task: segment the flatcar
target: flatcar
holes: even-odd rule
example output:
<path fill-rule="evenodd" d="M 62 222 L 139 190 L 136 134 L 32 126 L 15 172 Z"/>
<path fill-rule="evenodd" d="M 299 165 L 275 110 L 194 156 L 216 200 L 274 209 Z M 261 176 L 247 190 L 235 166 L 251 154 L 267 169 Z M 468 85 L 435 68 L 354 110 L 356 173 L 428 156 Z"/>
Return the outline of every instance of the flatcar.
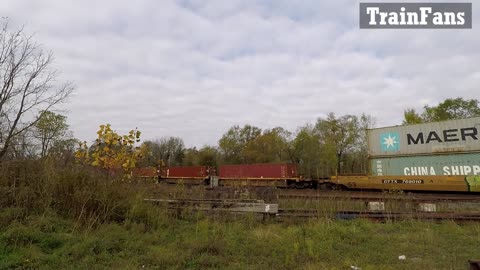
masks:
<path fill-rule="evenodd" d="M 215 170 L 213 167 L 205 166 L 167 166 L 165 167 L 159 167 L 157 171 L 158 173 L 158 179 L 166 183 L 173 183 L 175 184 L 180 182 L 186 184 L 190 184 L 209 185 L 211 176 L 215 176 Z"/>
<path fill-rule="evenodd" d="M 160 167 L 158 170 L 158 177 L 159 181 L 167 183 L 202 184 L 209 185 L 232 186 L 267 186 L 304 188 L 312 186 L 313 181 L 304 179 L 298 175 L 297 165 L 290 163 L 263 163 L 261 164 L 251 164 L 223 165 L 219 167 L 219 173 L 217 174 L 215 168 L 206 166 L 192 166 Z"/>
<path fill-rule="evenodd" d="M 320 183 L 320 185 L 326 185 L 327 187 L 351 189 L 403 190 L 414 191 L 435 191 L 458 192 L 480 192 L 480 176 L 476 175 L 425 175 L 417 176 L 413 175 L 389 176 L 350 175 L 346 176 L 333 176 L 327 181 Z"/>
<path fill-rule="evenodd" d="M 387 176 L 357 175 L 339 175 L 333 176 L 327 179 L 310 179 L 304 178 L 298 174 L 297 165 L 290 163 L 265 163 L 263 164 L 248 164 L 226 165 L 220 166 L 217 174 L 215 168 L 206 166 L 188 166 L 162 167 L 157 170 L 159 181 L 174 184 L 179 183 L 203 185 L 218 186 L 273 186 L 283 188 L 307 188 L 330 189 L 369 190 L 393 190 L 426 191 L 469 192 L 480 192 L 480 176 L 476 175 L 432 175 L 415 176 L 409 175 Z"/>

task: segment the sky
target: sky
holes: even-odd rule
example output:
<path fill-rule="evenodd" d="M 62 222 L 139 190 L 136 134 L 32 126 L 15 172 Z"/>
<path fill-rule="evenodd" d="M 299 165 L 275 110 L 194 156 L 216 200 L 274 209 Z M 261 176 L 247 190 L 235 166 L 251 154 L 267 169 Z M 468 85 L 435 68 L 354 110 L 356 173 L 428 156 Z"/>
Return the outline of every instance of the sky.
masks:
<path fill-rule="evenodd" d="M 459 97 L 480 99 L 480 5 L 473 3 L 473 29 L 414 29 L 359 29 L 359 1 L 347 0 L 320 1 L 316 0 L 284 0 L 266 1 L 244 0 L 135 0 L 74 1 L 56 0 L 2 0 L 0 4 L 0 17 L 7 17 L 12 28 L 23 26 L 43 48 L 53 52 L 56 61 L 51 67 L 60 71 L 58 81 L 73 81 L 76 87 L 73 95 L 59 109 L 65 115 L 76 139 L 92 141 L 100 124 L 109 123 L 119 134 L 138 127 L 144 140 L 173 136 L 182 137 L 187 147 L 217 144 L 219 139 L 231 126 L 249 124 L 265 129 L 280 126 L 294 132 L 300 127 L 334 112 L 337 116 L 367 113 L 375 118 L 377 127 L 401 124 L 405 108 L 421 109 L 426 105 L 435 105 L 447 98 Z"/>

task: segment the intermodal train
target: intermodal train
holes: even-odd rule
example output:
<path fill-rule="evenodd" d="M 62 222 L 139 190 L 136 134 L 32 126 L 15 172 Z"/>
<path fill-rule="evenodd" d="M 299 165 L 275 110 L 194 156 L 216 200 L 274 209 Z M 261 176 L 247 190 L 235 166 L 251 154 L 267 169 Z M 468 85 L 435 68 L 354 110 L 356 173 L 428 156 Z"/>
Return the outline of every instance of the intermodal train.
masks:
<path fill-rule="evenodd" d="M 218 168 L 218 173 L 213 167 L 201 166 L 150 168 L 150 172 L 156 176 L 161 181 L 172 183 L 184 182 L 216 186 L 229 186 L 233 185 L 250 186 L 274 186 L 288 188 L 351 189 L 411 190 L 426 191 L 480 192 L 480 117 L 410 125 L 394 126 L 367 130 L 368 152 L 370 164 L 369 175 L 336 175 L 326 179 L 311 179 L 302 177 L 298 172 L 297 165 L 288 163 L 224 165 Z"/>
<path fill-rule="evenodd" d="M 480 175 L 409 175 L 387 176 L 357 175 L 338 175 L 325 179 L 312 179 L 304 178 L 298 174 L 297 165 L 289 163 L 276 163 L 274 164 L 244 164 L 219 166 L 218 174 L 214 167 L 204 166 L 184 166 L 162 167 L 158 168 L 152 167 L 134 171 L 134 176 L 149 177 L 155 177 L 160 182 L 174 184 L 180 183 L 194 185 L 217 186 L 273 186 L 281 188 L 313 188 L 325 190 L 331 189 L 370 190 L 391 190 L 469 192 L 480 192 Z"/>

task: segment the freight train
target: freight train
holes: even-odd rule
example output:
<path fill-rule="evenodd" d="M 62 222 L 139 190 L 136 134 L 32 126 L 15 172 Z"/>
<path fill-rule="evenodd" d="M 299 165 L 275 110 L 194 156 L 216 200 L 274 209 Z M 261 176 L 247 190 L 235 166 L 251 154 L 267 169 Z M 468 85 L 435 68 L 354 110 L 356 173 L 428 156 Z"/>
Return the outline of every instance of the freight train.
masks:
<path fill-rule="evenodd" d="M 245 164 L 220 166 L 218 174 L 213 167 L 203 166 L 178 166 L 157 168 L 153 167 L 135 171 L 133 176 L 154 177 L 160 182 L 174 184 L 180 184 L 213 186 L 273 186 L 281 188 L 313 188 L 325 190 L 333 189 L 344 190 L 391 190 L 469 192 L 480 192 L 480 175 L 409 175 L 387 176 L 355 175 L 338 175 L 325 179 L 308 179 L 298 175 L 297 165 L 288 163 L 278 163 L 276 164 Z"/>
<path fill-rule="evenodd" d="M 285 163 L 271 164 L 254 164 L 224 165 L 219 167 L 217 172 L 215 168 L 204 166 L 172 167 L 150 168 L 150 172 L 163 182 L 174 183 L 178 182 L 216 186 L 229 186 L 233 185 L 250 186 L 273 186 L 287 188 L 351 189 L 409 190 L 428 191 L 480 192 L 480 117 L 474 117 L 465 119 L 410 125 L 388 127 L 367 130 L 367 136 L 370 166 L 369 175 L 336 175 L 326 179 L 315 179 L 305 178 L 299 175 L 296 164 Z"/>
<path fill-rule="evenodd" d="M 279 163 L 273 164 L 265 163 L 263 164 L 252 164 L 224 165 L 220 166 L 217 174 L 215 168 L 206 166 L 163 167 L 158 169 L 158 180 L 168 183 L 176 183 L 180 181 L 191 184 L 202 184 L 214 186 L 268 186 L 304 188 L 313 186 L 314 182 L 310 180 L 304 179 L 298 175 L 296 164 L 286 163 Z"/>

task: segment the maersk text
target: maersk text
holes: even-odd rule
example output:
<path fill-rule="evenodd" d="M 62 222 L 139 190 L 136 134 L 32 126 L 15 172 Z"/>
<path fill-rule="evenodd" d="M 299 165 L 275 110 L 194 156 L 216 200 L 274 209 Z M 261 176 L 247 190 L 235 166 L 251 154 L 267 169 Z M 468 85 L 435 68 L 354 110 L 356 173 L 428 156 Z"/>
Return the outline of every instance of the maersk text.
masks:
<path fill-rule="evenodd" d="M 472 140 L 478 140 L 478 131 L 476 127 L 470 127 L 466 128 L 456 129 L 451 129 L 443 130 L 442 132 L 438 133 L 435 131 L 424 132 L 420 132 L 416 134 L 407 133 L 407 145 L 416 144 L 427 144 L 431 142 L 440 142 L 438 143 L 447 142 L 454 142 Z"/>

